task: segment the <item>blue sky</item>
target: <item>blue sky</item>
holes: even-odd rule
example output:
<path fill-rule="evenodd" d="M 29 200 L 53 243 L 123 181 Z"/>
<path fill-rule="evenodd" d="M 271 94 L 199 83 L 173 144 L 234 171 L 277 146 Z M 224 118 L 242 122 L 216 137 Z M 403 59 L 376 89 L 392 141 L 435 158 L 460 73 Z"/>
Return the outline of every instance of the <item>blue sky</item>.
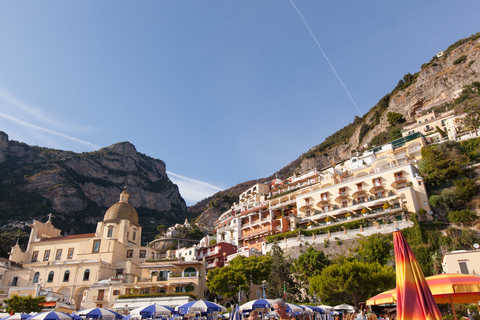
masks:
<path fill-rule="evenodd" d="M 404 74 L 417 72 L 421 64 L 456 41 L 480 31 L 480 2 L 476 0 L 450 1 L 407 1 L 232 0 L 81 1 L 20 1 L 0 2 L 0 127 L 10 138 L 30 144 L 79 152 L 90 151 L 122 141 L 131 141 L 140 152 L 165 161 L 170 179 L 179 185 L 182 196 L 191 205 L 216 192 L 244 181 L 269 176 L 353 120 L 355 116 L 366 112 L 397 84 Z"/>

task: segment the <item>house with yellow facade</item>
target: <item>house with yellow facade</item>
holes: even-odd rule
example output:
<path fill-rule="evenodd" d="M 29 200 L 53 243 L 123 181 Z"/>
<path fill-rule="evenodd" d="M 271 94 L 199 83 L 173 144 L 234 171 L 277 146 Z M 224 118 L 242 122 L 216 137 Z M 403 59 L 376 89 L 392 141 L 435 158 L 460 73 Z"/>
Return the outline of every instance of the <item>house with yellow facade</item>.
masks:
<path fill-rule="evenodd" d="M 6 270 L 3 275 L 3 288 L 8 290 L 8 296 L 17 295 L 30 295 L 34 297 L 54 293 L 58 301 L 69 304 L 76 310 L 96 307 L 111 308 L 121 295 L 166 292 L 190 292 L 203 298 L 204 286 L 204 278 L 202 262 L 194 261 L 192 265 L 176 261 L 167 261 L 167 269 L 159 269 L 158 264 L 165 263 L 153 259 L 159 255 L 156 249 L 141 245 L 142 228 L 139 224 L 137 210 L 128 202 L 129 194 L 124 190 L 120 196 L 120 201 L 107 210 L 102 221 L 98 222 L 95 233 L 62 236 L 61 231 L 52 224 L 51 217 L 44 223 L 36 220 L 30 225 L 31 231 L 26 250 L 22 251 L 18 244 L 10 250 L 9 262 L 17 267 Z M 193 289 L 188 291 L 186 287 L 191 285 Z"/>

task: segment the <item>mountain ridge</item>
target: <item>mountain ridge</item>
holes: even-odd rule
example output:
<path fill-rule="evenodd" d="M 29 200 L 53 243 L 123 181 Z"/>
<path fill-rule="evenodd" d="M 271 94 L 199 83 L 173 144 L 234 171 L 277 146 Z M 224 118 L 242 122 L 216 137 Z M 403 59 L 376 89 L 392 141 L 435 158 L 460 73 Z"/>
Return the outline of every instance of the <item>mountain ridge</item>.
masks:
<path fill-rule="evenodd" d="M 373 140 L 377 144 L 391 140 L 393 130 L 387 120 L 388 112 L 400 113 L 407 120 L 405 125 L 413 123 L 416 110 L 429 107 L 442 102 L 453 96 L 454 92 L 476 81 L 480 81 L 480 32 L 469 37 L 457 41 L 440 54 L 436 55 L 427 63 L 422 64 L 421 70 L 413 75 L 407 72 L 392 91 L 380 99 L 378 103 L 360 118 L 356 116 L 353 122 L 329 136 L 321 143 L 311 148 L 299 157 L 268 177 L 243 182 L 223 191 L 218 192 L 210 197 L 190 207 L 189 212 L 199 215 L 196 222 L 199 226 L 207 230 L 212 230 L 213 222 L 223 213 L 222 209 L 227 210 L 233 202 L 222 202 L 221 199 L 226 195 L 233 199 L 242 192 L 256 183 L 262 183 L 273 179 L 277 176 L 282 179 L 288 177 L 296 171 L 303 172 L 316 168 L 321 169 L 349 157 L 354 152 L 370 147 Z M 399 128 L 392 128 L 397 130 L 397 137 L 400 132 Z M 212 205 L 217 200 L 217 206 Z"/>

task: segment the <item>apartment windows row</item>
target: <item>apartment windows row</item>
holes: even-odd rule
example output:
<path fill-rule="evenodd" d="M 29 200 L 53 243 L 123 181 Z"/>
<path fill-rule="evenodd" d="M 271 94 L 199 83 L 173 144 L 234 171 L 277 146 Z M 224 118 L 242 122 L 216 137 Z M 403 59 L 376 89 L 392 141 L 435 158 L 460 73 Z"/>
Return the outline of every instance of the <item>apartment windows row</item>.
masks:
<path fill-rule="evenodd" d="M 133 258 L 134 254 L 134 250 L 132 249 L 128 249 L 130 250 L 127 250 L 126 254 L 126 258 Z M 138 257 L 141 258 L 145 258 L 146 256 L 146 250 L 140 250 L 139 253 Z"/>
<path fill-rule="evenodd" d="M 47 277 L 47 283 L 52 283 L 54 280 L 55 273 L 54 271 L 50 271 Z M 63 275 L 63 282 L 69 282 L 70 278 L 70 271 L 68 270 L 66 270 Z M 87 268 L 84 272 L 83 277 L 83 281 L 88 281 L 89 279 L 90 274 L 90 270 L 88 269 Z M 32 282 L 35 284 L 39 282 L 39 280 L 40 272 L 36 272 L 34 275 L 33 280 Z"/>
<path fill-rule="evenodd" d="M 43 261 L 49 261 L 50 259 L 51 254 L 51 250 L 49 249 L 44 251 L 43 257 Z M 62 257 L 63 249 L 57 249 L 55 253 L 55 260 L 62 260 Z M 39 251 L 34 251 L 32 255 L 31 263 L 36 262 L 37 262 L 39 257 Z M 67 254 L 66 259 L 73 259 L 74 252 L 74 248 L 70 248 L 67 250 Z"/>

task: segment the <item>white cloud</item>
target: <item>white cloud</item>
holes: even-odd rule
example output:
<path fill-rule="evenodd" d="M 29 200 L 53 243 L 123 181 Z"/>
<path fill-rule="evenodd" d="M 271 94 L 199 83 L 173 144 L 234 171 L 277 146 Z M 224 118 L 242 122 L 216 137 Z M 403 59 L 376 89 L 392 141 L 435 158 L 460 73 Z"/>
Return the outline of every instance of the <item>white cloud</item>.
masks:
<path fill-rule="evenodd" d="M 219 191 L 222 191 L 223 189 L 210 184 L 206 182 L 200 181 L 167 171 L 169 177 L 173 183 L 177 184 L 180 190 L 180 193 L 187 203 L 187 205 L 193 205 L 199 201 L 212 195 Z"/>

